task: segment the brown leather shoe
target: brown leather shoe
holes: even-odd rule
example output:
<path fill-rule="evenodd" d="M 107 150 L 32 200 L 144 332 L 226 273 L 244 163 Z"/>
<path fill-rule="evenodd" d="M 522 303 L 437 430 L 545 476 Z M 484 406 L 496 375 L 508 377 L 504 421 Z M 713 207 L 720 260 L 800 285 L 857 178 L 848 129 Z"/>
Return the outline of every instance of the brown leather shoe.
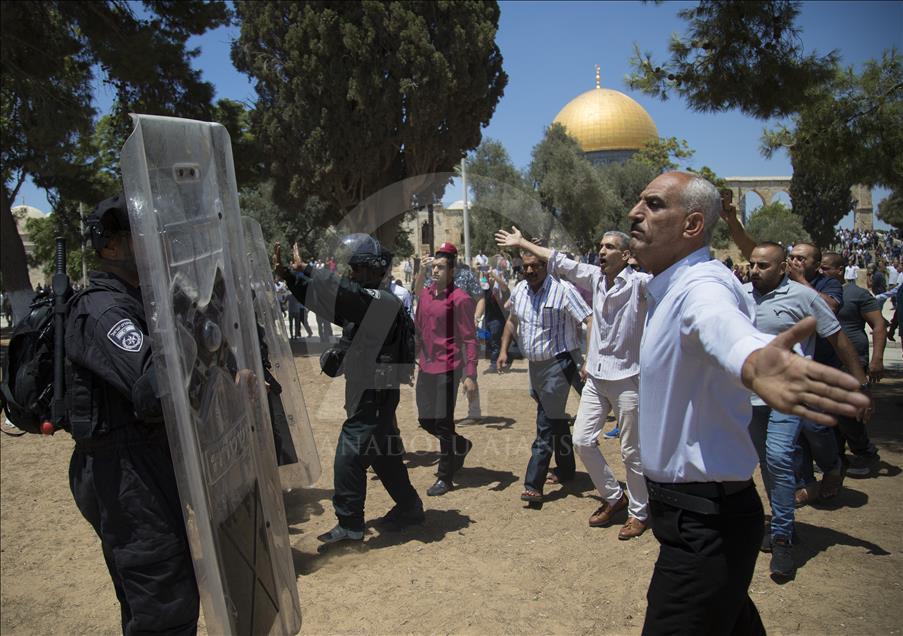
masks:
<path fill-rule="evenodd" d="M 606 500 L 594 513 L 589 520 L 590 527 L 600 527 L 608 524 L 614 515 L 628 506 L 628 499 L 626 493 L 622 493 L 620 499 L 614 504 L 609 504 Z"/>
<path fill-rule="evenodd" d="M 638 537 L 646 531 L 647 527 L 647 523 L 640 520 L 634 517 L 629 516 L 626 522 L 619 531 L 618 536 L 618 540 L 628 540 L 632 538 Z"/>
<path fill-rule="evenodd" d="M 817 500 L 819 495 L 819 486 L 817 482 L 814 482 L 804 487 L 796 490 L 795 497 L 795 507 L 797 508 L 805 506 Z"/>

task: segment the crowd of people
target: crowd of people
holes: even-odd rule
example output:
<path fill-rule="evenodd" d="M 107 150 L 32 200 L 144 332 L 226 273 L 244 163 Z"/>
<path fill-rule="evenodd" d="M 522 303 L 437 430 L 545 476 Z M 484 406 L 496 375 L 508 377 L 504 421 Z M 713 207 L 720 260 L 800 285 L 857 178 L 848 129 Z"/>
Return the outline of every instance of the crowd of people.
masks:
<path fill-rule="evenodd" d="M 628 541 L 651 529 L 660 546 L 649 587 L 644 633 L 765 633 L 748 590 L 759 550 L 772 553 L 770 570 L 778 580 L 794 577 L 795 507 L 838 496 L 846 474 L 869 475 L 879 458 L 865 427 L 870 415 L 869 385 L 881 379 L 885 324 L 873 296 L 852 282 L 843 283 L 844 256 L 802 242 L 789 250 L 775 243 L 754 243 L 739 223 L 729 223 L 733 238 L 749 262 L 749 282 L 744 284 L 709 251 L 717 218 L 735 215 L 710 182 L 690 173 L 670 172 L 649 182 L 629 214 L 630 232 L 605 231 L 591 263 L 524 236 L 515 226 L 495 234 L 503 255 L 492 259 L 480 253 L 471 268 L 449 241 L 403 272 L 405 281 L 391 277 L 393 255 L 372 236 L 347 235 L 337 256 L 320 263 L 303 258 L 296 245 L 287 265 L 277 244 L 273 259 L 277 291 L 284 299 L 293 337 L 312 336 L 305 312 L 317 315 L 319 335 L 329 346 L 319 360 L 325 374 L 345 376 L 345 418 L 335 451 L 333 504 L 337 524 L 317 538 L 325 544 L 364 540 L 367 470 L 373 470 L 395 504 L 376 524 L 392 532 L 426 522 L 423 500 L 411 483 L 396 414 L 402 385 L 414 381 L 419 426 L 438 440 L 437 478 L 424 494 L 435 499 L 451 491 L 474 443 L 457 432 L 453 411 L 462 388 L 473 419 L 479 418 L 478 340 L 486 341 L 487 374 L 508 371 L 516 347 L 528 366 L 526 389 L 536 405 L 535 439 L 527 452 L 521 499 L 530 506 L 544 502 L 546 488 L 574 479 L 578 456 L 602 503 L 588 514 L 588 525 L 607 528 L 624 516 L 617 538 Z M 81 295 L 67 322 L 67 353 L 85 393 L 73 396 L 72 491 L 79 508 L 99 536 L 122 610 L 123 631 L 194 632 L 198 616 L 198 595 L 166 438 L 126 207 L 121 196 L 102 202 L 89 220 L 89 233 L 102 267 L 90 277 L 96 292 Z M 617 481 L 598 441 L 609 412 L 616 418 L 627 487 Z M 574 422 L 564 410 L 571 389 L 581 396 Z M 766 489 L 761 498 L 751 477 L 758 464 Z M 341 337 L 333 343 L 332 324 L 341 327 Z M 763 498 L 773 513 L 766 527 Z M 92 396 L 102 396 L 104 408 L 95 408 Z M 872 352 L 864 328 L 872 328 Z M 824 473 L 815 481 L 813 463 Z"/>
<path fill-rule="evenodd" d="M 596 486 L 601 503 L 588 517 L 589 526 L 609 526 L 626 510 L 617 538 L 630 541 L 651 527 L 661 546 L 649 590 L 645 633 L 675 629 L 716 633 L 733 631 L 739 625 L 754 634 L 764 629 L 747 591 L 758 551 L 772 552 L 770 571 L 779 580 L 795 575 L 793 511 L 800 505 L 837 496 L 847 470 L 869 474 L 879 457 L 863 426 L 870 416 L 868 385 L 882 376 L 878 328 L 875 332 L 873 357 L 862 351 L 864 324 L 878 326 L 872 305 L 854 290 L 848 294 L 832 269 L 843 255 L 822 253 L 813 245 L 756 244 L 735 225 L 737 244 L 749 248 L 749 282 L 744 285 L 709 252 L 712 227 L 725 210 L 717 190 L 706 180 L 684 173 L 665 173 L 648 185 L 630 214 L 631 233 L 605 232 L 591 264 L 523 236 L 517 228 L 497 232 L 496 239 L 512 271 L 498 271 L 481 251 L 471 266 L 462 262 L 456 246 L 447 242 L 422 260 L 413 281 L 418 370 L 415 389 L 419 425 L 439 441 L 437 476 L 425 495 L 437 498 L 451 491 L 474 443 L 457 432 L 454 411 L 459 389 L 478 409 L 477 340 L 487 338 L 488 373 L 505 373 L 515 344 L 528 365 L 528 391 L 536 405 L 535 438 L 526 460 L 521 499 L 531 505 L 542 503 L 547 487 L 574 479 L 577 455 Z M 406 471 L 376 466 L 399 432 L 382 413 L 362 434 L 363 416 L 346 386 L 347 419 L 336 453 L 336 527 L 318 538 L 325 543 L 363 540 L 364 470 L 372 465 L 397 505 L 378 522 L 396 529 L 424 521 L 423 500 L 412 494 Z M 296 253 L 291 266 L 277 270 L 301 303 L 336 285 L 335 275 L 324 276 Z M 615 478 L 598 444 L 608 413 L 614 413 L 620 433 L 620 454 L 628 475 L 626 489 Z M 370 273 L 370 287 L 361 289 L 361 266 L 337 284 L 365 306 L 388 291 L 388 266 Z M 762 470 L 773 521 L 766 527 L 762 503 L 751 478 L 756 464 Z M 368 322 L 357 309 L 354 318 L 340 318 L 338 297 L 333 321 L 362 331 Z M 564 406 L 572 389 L 581 396 L 573 426 Z M 392 260 L 382 247 L 369 246 L 366 259 Z M 393 409 L 399 397 L 394 385 L 386 398 Z M 813 478 L 813 462 L 823 471 L 820 483 Z M 768 322 L 769 311 L 785 319 Z"/>

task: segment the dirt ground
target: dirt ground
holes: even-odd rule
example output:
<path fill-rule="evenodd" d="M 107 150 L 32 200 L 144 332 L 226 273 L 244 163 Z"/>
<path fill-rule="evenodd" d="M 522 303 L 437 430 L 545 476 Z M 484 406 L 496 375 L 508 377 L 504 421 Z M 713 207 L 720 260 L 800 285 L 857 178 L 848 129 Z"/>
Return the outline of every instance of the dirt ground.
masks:
<path fill-rule="evenodd" d="M 331 509 L 332 455 L 342 420 L 343 384 L 320 375 L 314 355 L 295 357 L 304 385 L 324 472 L 315 487 L 287 494 L 285 498 L 303 616 L 302 633 L 637 634 L 641 629 L 645 608 L 645 594 L 658 546 L 651 532 L 627 543 L 616 540 L 624 512 L 610 528 L 590 529 L 586 520 L 599 503 L 588 476 L 582 472 L 566 488 L 549 487 L 542 509 L 527 508 L 518 498 L 534 432 L 535 408 L 527 393 L 526 363 L 518 360 L 509 374 L 479 377 L 484 424 L 462 425 L 459 430 L 475 444 L 454 490 L 442 498 L 425 498 L 427 521 L 423 526 L 394 534 L 369 528 L 362 545 L 321 550 L 315 537 L 336 523 Z M 868 479 L 849 479 L 835 504 L 798 510 L 797 578 L 781 586 L 768 576 L 768 554 L 759 558 L 750 592 L 772 634 L 898 634 L 903 626 L 903 475 L 903 367 L 899 343 L 891 343 L 885 359 L 895 368 L 874 392 L 878 410 L 870 432 L 882 456 L 879 474 Z M 96 537 L 75 508 L 67 484 L 67 466 L 73 443 L 64 433 L 51 438 L 0 436 L 0 630 L 4 634 L 110 634 L 118 632 L 118 607 Z M 409 452 L 408 465 L 414 486 L 423 494 L 434 479 L 437 444 L 417 427 L 412 389 L 403 391 L 398 420 Z M 368 520 L 384 514 L 392 504 L 379 482 L 371 480 L 367 503 Z M 615 441 L 600 442 L 619 479 L 625 477 Z M 457 416 L 464 419 L 467 405 L 460 399 Z M 568 410 L 576 412 L 577 399 L 572 394 Z"/>

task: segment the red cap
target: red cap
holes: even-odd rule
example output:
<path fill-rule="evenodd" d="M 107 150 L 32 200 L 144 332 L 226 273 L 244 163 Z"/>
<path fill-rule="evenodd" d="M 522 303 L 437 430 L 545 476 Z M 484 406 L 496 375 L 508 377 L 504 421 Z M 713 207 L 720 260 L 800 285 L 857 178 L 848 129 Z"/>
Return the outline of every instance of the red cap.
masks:
<path fill-rule="evenodd" d="M 438 247 L 437 253 L 441 252 L 449 254 L 456 256 L 458 251 L 454 244 L 450 242 L 444 242 Z"/>

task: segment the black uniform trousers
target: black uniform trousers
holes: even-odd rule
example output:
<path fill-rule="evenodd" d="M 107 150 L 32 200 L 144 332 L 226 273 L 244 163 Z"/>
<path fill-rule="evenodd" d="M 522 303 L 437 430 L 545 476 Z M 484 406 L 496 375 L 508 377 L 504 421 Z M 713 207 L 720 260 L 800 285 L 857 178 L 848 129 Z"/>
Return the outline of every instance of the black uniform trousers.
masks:
<path fill-rule="evenodd" d="M 471 444 L 467 439 L 457 433 L 455 429 L 454 412 L 456 404 L 457 390 L 462 376 L 461 369 L 444 373 L 433 374 L 422 372 L 418 373 L 416 384 L 416 401 L 418 409 L 418 420 L 421 427 L 439 440 L 440 456 L 437 474 L 437 478 L 451 484 L 453 479 L 458 458 L 466 454 Z"/>
<path fill-rule="evenodd" d="M 579 368 L 582 364 L 582 357 L 579 351 L 563 353 L 548 361 L 529 361 L 529 372 L 531 395 L 537 404 L 536 436 L 531 449 L 531 458 L 528 464 L 524 481 L 525 487 L 542 493 L 552 455 L 556 459 L 556 473 L 560 480 L 568 480 L 574 477 L 576 468 L 569 420 L 565 411 L 568 396 L 571 386 L 581 394 L 584 384 L 579 375 Z"/>
<path fill-rule="evenodd" d="M 760 617 L 748 592 L 764 530 L 764 514 L 760 498 L 753 485 L 730 495 L 717 495 L 717 483 L 670 485 L 694 496 L 707 493 L 694 492 L 693 488 L 716 489 L 715 497 L 707 497 L 719 507 L 717 514 L 704 514 L 655 499 L 651 483 L 649 509 L 653 533 L 661 545 L 647 594 L 648 605 L 642 634 L 649 636 L 665 634 L 708 635 L 756 635 L 765 633 Z"/>
<path fill-rule="evenodd" d="M 154 633 L 195 634 L 198 619 L 199 599 L 168 443 L 162 425 L 142 431 L 138 426 L 127 426 L 113 431 L 101 438 L 77 442 L 70 464 L 69 476 L 71 489 L 78 508 L 100 538 L 104 557 L 120 604 L 123 633 L 130 636 Z"/>
<path fill-rule="evenodd" d="M 371 466 L 393 500 L 402 507 L 421 505 L 419 496 L 411 485 L 407 469 L 403 462 L 404 448 L 394 418 L 400 395 L 398 389 L 384 390 L 369 389 L 364 391 L 355 408 L 343 425 L 339 438 L 334 463 L 334 491 L 333 502 L 336 515 L 342 527 L 354 530 L 364 530 L 364 510 L 367 483 L 366 470 Z"/>

